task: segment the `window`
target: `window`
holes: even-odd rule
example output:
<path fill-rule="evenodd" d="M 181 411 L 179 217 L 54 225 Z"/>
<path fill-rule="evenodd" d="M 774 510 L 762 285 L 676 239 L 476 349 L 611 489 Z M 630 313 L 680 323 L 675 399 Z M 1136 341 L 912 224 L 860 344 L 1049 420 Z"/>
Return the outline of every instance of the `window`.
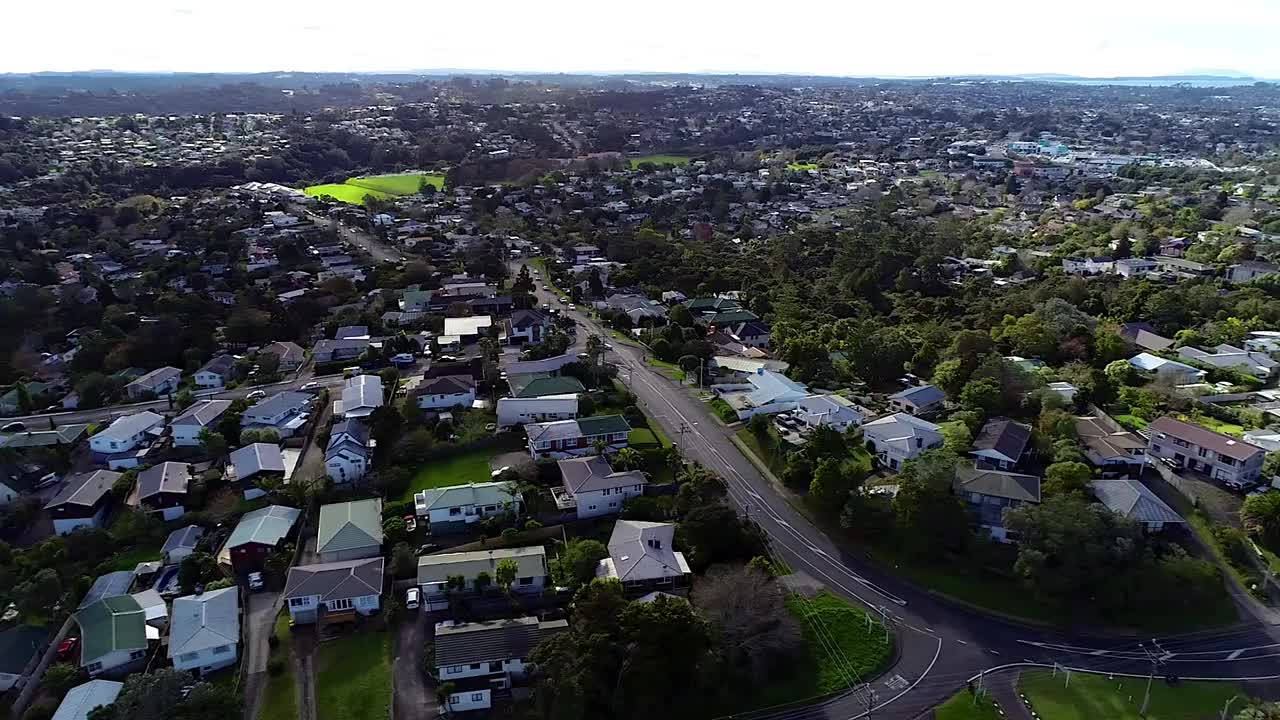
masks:
<path fill-rule="evenodd" d="M 146 650 L 140 649 L 134 651 L 130 653 L 130 659 L 134 660 L 142 658 L 146 655 Z"/>
<path fill-rule="evenodd" d="M 502 669 L 502 662 L 498 661 L 493 661 L 489 663 L 489 672 L 500 672 Z"/>
<path fill-rule="evenodd" d="M 351 609 L 353 606 L 352 600 L 348 598 L 343 598 L 330 601 L 325 605 L 331 611 L 338 611 Z"/>
<path fill-rule="evenodd" d="M 596 509 L 596 505 L 590 505 L 589 507 L 588 505 L 588 510 L 594 510 Z"/>
<path fill-rule="evenodd" d="M 532 585 L 534 580 L 532 576 L 528 577 L 521 577 L 518 581 L 519 585 L 524 586 Z"/>
<path fill-rule="evenodd" d="M 461 515 L 461 508 L 450 508 L 449 513 L 450 517 L 451 516 Z"/>
<path fill-rule="evenodd" d="M 184 653 L 180 654 L 178 659 L 184 662 L 190 662 L 195 660 L 199 657 L 198 653 Z"/>
<path fill-rule="evenodd" d="M 449 666 L 446 670 L 446 674 L 457 674 L 463 672 L 463 666 Z"/>
<path fill-rule="evenodd" d="M 482 702 L 484 699 L 484 692 L 475 692 L 477 693 L 472 693 L 470 697 L 472 702 Z"/>
<path fill-rule="evenodd" d="M 304 597 L 293 597 L 295 598 L 290 598 L 289 602 L 291 607 L 302 607 L 308 605 L 308 598 Z"/>
<path fill-rule="evenodd" d="M 474 663 L 470 665 L 470 669 L 473 670 L 478 670 L 482 667 L 480 663 Z"/>
<path fill-rule="evenodd" d="M 96 673 L 101 671 L 103 666 L 101 662 L 94 662 L 89 664 L 86 668 L 89 673 Z"/>
<path fill-rule="evenodd" d="M 613 501 L 609 503 L 609 507 L 612 508 L 616 508 L 618 503 L 615 501 Z"/>

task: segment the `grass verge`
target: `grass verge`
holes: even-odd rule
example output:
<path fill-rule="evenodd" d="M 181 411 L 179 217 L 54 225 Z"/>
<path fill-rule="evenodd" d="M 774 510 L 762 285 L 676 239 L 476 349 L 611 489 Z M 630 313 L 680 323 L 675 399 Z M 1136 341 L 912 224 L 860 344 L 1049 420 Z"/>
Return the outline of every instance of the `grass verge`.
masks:
<path fill-rule="evenodd" d="M 117 553 L 109 560 L 104 563 L 102 572 L 122 571 L 133 571 L 139 563 L 161 559 L 161 549 L 157 546 L 146 546 L 134 548 Z"/>
<path fill-rule="evenodd" d="M 385 720 L 390 715 L 391 679 L 391 658 L 390 637 L 386 631 L 366 628 L 322 644 L 318 651 L 316 665 L 316 700 L 318 720 L 347 720 L 351 718 L 363 718 L 367 720 Z"/>
<path fill-rule="evenodd" d="M 675 364 L 667 362 L 649 356 L 644 359 L 647 365 L 656 369 L 662 374 L 677 381 L 684 382 L 686 377 L 685 371 Z"/>
<path fill-rule="evenodd" d="M 996 709 L 995 703 L 986 697 L 979 698 L 976 703 L 973 695 L 966 690 L 958 693 L 934 710 L 934 720 L 999 720 L 1003 717 Z"/>
<path fill-rule="evenodd" d="M 269 663 L 282 662 L 284 669 L 279 675 L 268 675 L 267 683 L 263 693 L 258 720 L 294 720 L 298 717 L 296 684 L 295 680 L 292 649 L 292 635 L 289 628 L 289 614 L 283 610 L 276 620 L 273 630 L 279 641 L 276 647 L 270 651 Z"/>
<path fill-rule="evenodd" d="M 1069 687 L 1062 672 L 1055 678 L 1050 671 L 1023 672 L 1018 688 L 1026 696 L 1034 710 L 1042 720 L 1140 720 L 1139 712 L 1146 687 L 1146 678 L 1117 678 L 1109 680 L 1105 676 L 1071 673 Z M 1184 682 L 1172 687 L 1156 679 L 1151 686 L 1151 700 L 1145 720 L 1164 720 L 1217 717 L 1225 702 L 1242 691 L 1238 683 Z"/>

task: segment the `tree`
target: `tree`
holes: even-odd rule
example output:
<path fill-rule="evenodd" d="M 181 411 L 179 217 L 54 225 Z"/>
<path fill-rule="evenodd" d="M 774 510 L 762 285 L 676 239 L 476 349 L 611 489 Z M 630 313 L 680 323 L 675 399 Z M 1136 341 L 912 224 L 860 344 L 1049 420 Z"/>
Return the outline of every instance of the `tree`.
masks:
<path fill-rule="evenodd" d="M 989 415 L 996 412 L 1000 408 L 1001 398 L 1001 387 L 995 380 L 988 378 L 980 379 L 972 380 L 965 384 L 960 395 L 961 404 L 967 410 L 977 411 Z"/>
<path fill-rule="evenodd" d="M 482 571 L 476 575 L 473 581 L 473 585 L 474 589 L 477 594 L 483 594 L 493 584 L 493 580 L 489 573 Z"/>
<path fill-rule="evenodd" d="M 749 566 L 714 566 L 695 586 L 692 598 L 693 603 L 714 629 L 716 651 L 735 675 L 744 683 L 766 682 L 775 671 L 795 660 L 803 647 L 803 637 L 799 623 L 785 606 L 783 589 L 769 574 L 755 567 L 757 560 L 767 560 L 757 556 Z"/>
<path fill-rule="evenodd" d="M 518 572 L 518 564 L 513 560 L 509 558 L 499 561 L 495 569 L 494 576 L 496 584 L 502 589 L 504 593 L 510 593 L 515 582 Z"/>
<path fill-rule="evenodd" d="M 1080 462 L 1056 462 L 1045 468 L 1045 480 L 1041 487 L 1043 497 L 1073 493 L 1086 493 L 1092 473 L 1090 467 Z"/>
<path fill-rule="evenodd" d="M 41 569 L 34 574 L 30 580 L 22 583 L 13 588 L 13 592 L 16 597 L 18 608 L 24 616 L 45 615 L 58 601 L 62 594 L 62 585 L 57 573 L 53 568 L 46 567 Z"/>
<path fill-rule="evenodd" d="M 960 500 L 951 491 L 958 459 L 955 454 L 945 449 L 934 449 L 904 463 L 899 476 L 899 491 L 893 501 L 896 522 L 902 544 L 912 554 L 937 556 L 941 552 L 955 552 L 964 549 L 971 536 L 968 514 Z"/>
<path fill-rule="evenodd" d="M 1112 384 L 1118 387 L 1126 385 L 1131 385 L 1135 381 L 1136 373 L 1134 369 L 1127 360 L 1116 360 L 1107 364 L 1104 370 L 1105 375 Z"/>
<path fill-rule="evenodd" d="M 239 439 L 241 446 L 257 443 L 279 444 L 281 438 L 278 430 L 270 427 L 262 428 L 250 428 L 242 430 L 240 434 Z"/>
<path fill-rule="evenodd" d="M 220 433 L 209 427 L 201 428 L 198 438 L 201 448 L 205 455 L 211 458 L 219 458 L 226 454 L 227 450 L 227 445 L 225 437 Z"/>
<path fill-rule="evenodd" d="M 57 662 L 48 667 L 41 682 L 41 687 L 46 690 L 57 699 L 61 699 L 80 679 L 79 669 L 70 663 L 62 662 Z"/>
<path fill-rule="evenodd" d="M 939 430 L 944 439 L 944 448 L 958 455 L 967 453 L 972 446 L 973 434 L 967 425 L 959 421 L 950 421 L 939 424 Z"/>
<path fill-rule="evenodd" d="M 392 574 L 396 579 L 402 579 L 414 577 L 417 565 L 417 557 L 412 547 L 408 543 L 400 542 L 393 546 L 390 566 Z"/>
<path fill-rule="evenodd" d="M 716 563 L 747 560 L 761 551 L 760 543 L 750 529 L 749 524 L 742 520 L 733 508 L 721 503 L 710 503 L 693 508 L 684 515 L 677 527 L 676 542 L 685 548 L 690 565 L 698 571 Z"/>
<path fill-rule="evenodd" d="M 849 493 L 856 485 L 853 478 L 847 476 L 841 461 L 831 458 L 825 458 L 817 463 L 809 489 L 808 501 L 818 511 L 831 515 L 838 513 L 844 505 Z"/>
<path fill-rule="evenodd" d="M 1252 495 L 1246 498 L 1240 512 L 1241 521 L 1245 530 L 1265 547 L 1273 551 L 1280 551 L 1280 492 L 1271 491 L 1260 495 Z"/>
<path fill-rule="evenodd" d="M 694 319 L 688 307 L 682 304 L 678 304 L 670 308 L 668 315 L 668 319 L 673 323 L 682 327 L 692 327 L 694 324 Z"/>
<path fill-rule="evenodd" d="M 644 463 L 643 456 L 636 449 L 629 447 L 625 447 L 620 449 L 614 456 L 612 464 L 615 470 L 622 471 L 637 470 L 643 467 Z"/>
<path fill-rule="evenodd" d="M 386 542 L 393 543 L 399 542 L 407 538 L 408 531 L 405 521 L 399 517 L 391 517 L 383 520 L 383 531 Z"/>
<path fill-rule="evenodd" d="M 219 573 L 217 564 L 212 556 L 204 552 L 194 552 L 183 559 L 179 566 L 178 578 L 180 587 L 183 594 L 191 594 L 194 590 L 195 586 L 216 578 Z"/>
<path fill-rule="evenodd" d="M 181 411 L 186 409 L 195 403 L 195 396 L 189 388 L 184 388 L 177 393 L 174 397 L 174 403 L 176 410 Z"/>
<path fill-rule="evenodd" d="M 594 579 L 598 562 L 609 554 L 606 546 L 598 540 L 588 539 L 572 539 L 564 548 L 553 568 L 556 584 L 576 589 Z"/>
<path fill-rule="evenodd" d="M 603 439 L 597 439 L 591 443 L 591 448 L 593 453 L 598 456 L 602 456 L 609 450 L 609 443 Z"/>
<path fill-rule="evenodd" d="M 793 452 L 787 455 L 786 463 L 781 475 L 781 479 L 785 485 L 794 490 L 807 490 L 810 486 L 813 479 L 813 466 L 806 453 Z"/>
<path fill-rule="evenodd" d="M 750 420 L 748 421 L 747 426 L 753 435 L 760 439 L 765 439 L 768 435 L 770 424 L 770 417 L 766 414 L 758 413 L 751 416 Z"/>

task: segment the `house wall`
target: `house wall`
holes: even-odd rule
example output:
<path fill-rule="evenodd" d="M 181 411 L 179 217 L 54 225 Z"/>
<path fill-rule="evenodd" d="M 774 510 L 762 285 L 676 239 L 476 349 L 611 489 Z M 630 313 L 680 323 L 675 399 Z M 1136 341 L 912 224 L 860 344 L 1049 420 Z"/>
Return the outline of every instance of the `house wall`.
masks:
<path fill-rule="evenodd" d="M 479 690 L 459 692 L 450 695 L 448 701 L 450 711 L 458 712 L 462 711 L 487 709 L 491 707 L 491 692 L 488 688 Z"/>
<path fill-rule="evenodd" d="M 93 452 L 103 455 L 129 451 L 137 447 L 147 436 L 145 430 L 130 437 L 118 440 L 112 440 L 100 434 L 90 438 L 90 447 Z"/>
<path fill-rule="evenodd" d="M 195 653 L 183 654 L 173 658 L 173 666 L 180 670 L 197 671 L 202 675 L 235 664 L 238 654 L 236 644 L 232 643 L 214 648 L 207 648 Z"/>
<path fill-rule="evenodd" d="M 466 393 L 429 395 L 425 394 L 417 396 L 417 404 L 420 409 L 443 409 L 461 406 L 469 408 L 475 401 L 475 392 L 472 390 Z"/>
<path fill-rule="evenodd" d="M 98 658 L 84 666 L 91 677 L 123 670 L 134 664 L 143 660 L 146 655 L 146 649 L 132 650 L 125 649 L 112 652 Z"/>
<path fill-rule="evenodd" d="M 369 547 L 325 552 L 318 552 L 319 562 L 324 563 L 371 558 L 377 557 L 381 555 L 381 546 L 374 545 Z"/>
<path fill-rule="evenodd" d="M 106 511 L 106 504 L 104 503 L 96 509 L 95 513 L 87 517 L 53 517 L 53 525 L 55 533 L 59 535 L 67 535 L 82 527 L 102 527 Z"/>
<path fill-rule="evenodd" d="M 367 473 L 367 464 L 364 459 L 342 455 L 337 455 L 326 460 L 326 474 L 336 483 L 349 483 L 361 478 Z"/>
<path fill-rule="evenodd" d="M 465 506 L 456 508 L 460 511 L 456 514 L 451 512 L 452 508 L 434 508 L 429 511 L 428 518 L 432 532 L 436 532 L 438 528 L 446 532 L 455 532 L 465 529 L 466 525 L 476 523 L 486 517 L 506 513 L 507 504 L 498 504 L 483 506 Z"/>
<path fill-rule="evenodd" d="M 195 384 L 199 387 L 206 388 L 222 388 L 225 384 L 223 378 L 219 374 L 208 372 L 197 372 L 194 377 Z"/>
<path fill-rule="evenodd" d="M 275 548 L 259 543 L 247 543 L 230 549 L 231 562 L 233 570 L 238 574 L 244 575 L 254 571 L 263 571 L 266 559 Z"/>
<path fill-rule="evenodd" d="M 457 666 L 438 666 L 437 671 L 438 676 L 441 681 L 453 681 L 463 678 L 490 676 L 501 677 L 505 680 L 510 676 L 520 677 L 526 672 L 521 658 L 509 658 Z"/>
<path fill-rule="evenodd" d="M 1003 470 L 1009 470 L 1017 464 L 1016 459 L 1013 461 L 1008 460 L 1001 454 L 993 450 L 979 450 L 970 452 L 970 454 L 987 462 Z"/>
<path fill-rule="evenodd" d="M 17 685 L 20 678 L 20 676 L 16 674 L 6 673 L 0 673 L 0 692 L 8 691 Z"/>
<path fill-rule="evenodd" d="M 577 517 L 582 519 L 614 514 L 621 512 L 623 504 L 626 500 L 643 494 L 643 486 L 639 485 L 620 487 L 574 494 L 577 502 Z"/>
<path fill-rule="evenodd" d="M 318 617 L 319 603 L 319 596 L 286 597 L 285 604 L 289 611 L 291 617 L 295 623 L 304 624 L 315 623 Z"/>
<path fill-rule="evenodd" d="M 1242 462 L 1219 456 L 1214 452 L 1170 436 L 1162 438 L 1154 433 L 1149 442 L 1147 454 L 1172 460 L 1180 467 L 1204 474 L 1215 480 L 1224 481 L 1256 482 L 1260 478 L 1265 452 L 1260 450 L 1247 460 Z"/>
<path fill-rule="evenodd" d="M 171 429 L 174 445 L 181 447 L 195 447 L 200 445 L 199 435 L 203 427 L 193 424 L 182 424 L 178 425 L 172 425 Z"/>
<path fill-rule="evenodd" d="M 578 402 L 576 398 L 570 399 L 519 398 L 503 398 L 497 401 L 497 425 L 501 428 L 509 427 L 513 425 L 574 419 L 577 417 Z"/>

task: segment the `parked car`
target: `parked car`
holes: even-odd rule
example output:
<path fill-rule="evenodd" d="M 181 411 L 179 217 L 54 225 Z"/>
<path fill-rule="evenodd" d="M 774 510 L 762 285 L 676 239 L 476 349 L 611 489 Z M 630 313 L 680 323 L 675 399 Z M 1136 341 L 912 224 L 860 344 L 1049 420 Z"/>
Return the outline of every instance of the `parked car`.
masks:
<path fill-rule="evenodd" d="M 320 390 L 321 386 L 318 382 L 312 381 L 307 383 L 306 383 L 299 388 L 300 391 L 305 392 L 315 392 Z"/>
<path fill-rule="evenodd" d="M 66 660 L 71 658 L 79 645 L 80 638 L 76 637 L 70 637 L 63 640 L 58 646 L 56 651 L 56 655 L 59 660 Z"/>
<path fill-rule="evenodd" d="M 6 423 L 3 427 L 0 427 L 0 431 L 5 432 L 23 432 L 27 429 L 25 423 L 18 421 Z"/>
<path fill-rule="evenodd" d="M 264 399 L 266 396 L 266 392 L 263 390 L 256 390 L 251 392 L 246 395 L 246 399 L 251 401 Z"/>
<path fill-rule="evenodd" d="M 1226 480 L 1223 484 L 1228 488 L 1237 492 L 1242 492 L 1254 486 L 1254 483 L 1249 481 L 1233 480 Z"/>
<path fill-rule="evenodd" d="M 58 483 L 62 478 L 57 472 L 50 472 L 39 479 L 35 486 L 35 489 L 42 489 Z"/>
<path fill-rule="evenodd" d="M 405 524 L 407 531 L 411 533 L 415 531 L 417 526 L 416 519 L 414 515 L 406 515 L 402 518 Z"/>
<path fill-rule="evenodd" d="M 261 572 L 253 572 L 248 575 L 248 584 L 251 591 L 258 591 L 263 589 L 265 585 Z"/>
<path fill-rule="evenodd" d="M 417 587 L 411 587 L 407 589 L 405 599 L 405 607 L 409 610 L 415 610 L 419 609 L 421 602 L 421 590 Z"/>

